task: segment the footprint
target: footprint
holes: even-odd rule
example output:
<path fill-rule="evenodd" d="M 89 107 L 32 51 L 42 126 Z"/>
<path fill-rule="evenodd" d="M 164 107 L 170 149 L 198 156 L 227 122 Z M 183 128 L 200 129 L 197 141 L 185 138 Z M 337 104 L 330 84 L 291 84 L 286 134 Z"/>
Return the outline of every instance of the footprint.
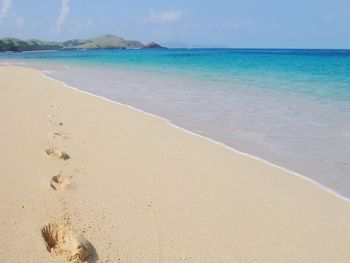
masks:
<path fill-rule="evenodd" d="M 61 151 L 54 147 L 51 147 L 45 150 L 45 151 L 47 154 L 48 155 L 58 159 L 66 160 L 70 158 L 70 156 L 66 153 L 62 151 Z"/>
<path fill-rule="evenodd" d="M 70 262 L 79 263 L 87 261 L 90 256 L 92 256 L 92 247 L 90 243 L 82 236 L 77 234 L 67 225 L 60 225 L 55 223 L 51 223 L 42 228 L 41 232 L 43 237 L 45 241 L 47 250 L 53 255 L 58 256 L 64 256 Z"/>
<path fill-rule="evenodd" d="M 54 125 L 55 126 L 62 126 L 63 124 L 62 122 L 58 121 L 57 121 L 53 118 L 55 117 L 50 114 L 47 115 L 47 116 L 49 119 L 50 124 Z"/>
<path fill-rule="evenodd" d="M 52 136 L 54 139 L 59 138 L 67 139 L 68 137 L 69 136 L 65 133 L 61 132 L 54 132 Z"/>
<path fill-rule="evenodd" d="M 57 126 L 62 126 L 63 124 L 63 122 L 55 121 L 56 120 L 51 120 L 49 121 L 52 125 Z"/>
<path fill-rule="evenodd" d="M 53 176 L 51 180 L 50 185 L 54 190 L 64 190 L 70 183 L 70 181 L 68 177 L 60 174 L 59 175 Z"/>

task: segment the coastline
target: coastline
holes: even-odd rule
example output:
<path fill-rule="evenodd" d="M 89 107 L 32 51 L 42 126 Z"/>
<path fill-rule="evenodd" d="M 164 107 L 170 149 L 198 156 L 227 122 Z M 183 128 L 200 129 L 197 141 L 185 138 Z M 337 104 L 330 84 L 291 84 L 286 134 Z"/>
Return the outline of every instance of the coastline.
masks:
<path fill-rule="evenodd" d="M 9 200 L 1 205 L 1 213 L 7 217 L 1 226 L 1 243 L 10 245 L 2 247 L 0 258 L 5 262 L 28 260 L 39 262 L 56 262 L 57 258 L 53 257 L 47 252 L 39 230 L 53 218 L 59 217 L 62 210 L 68 210 L 74 228 L 85 235 L 96 250 L 95 262 L 153 262 L 233 262 L 303 262 L 307 259 L 319 262 L 345 262 L 349 261 L 350 205 L 346 199 L 310 179 L 253 156 L 242 153 L 220 143 L 181 128 L 160 117 L 108 99 L 65 85 L 36 70 L 10 66 L 0 68 L 3 111 L 2 121 L 6 138 L 1 138 L 6 156 L 0 163 L 1 172 L 4 176 L 3 200 Z M 49 184 L 50 178 L 59 171 L 71 176 L 72 186 L 63 191 L 51 191 Z M 53 144 L 65 149 L 73 157 L 66 162 L 52 161 L 46 157 L 43 150 Z M 67 134 L 67 138 L 55 140 L 51 134 L 57 131 Z M 52 126 L 51 117 L 64 125 Z M 16 249 L 23 237 L 23 252 Z M 22 193 L 16 192 L 16 187 L 22 187 Z M 23 160 L 24 164 L 19 165 L 17 160 Z M 25 217 L 29 221 L 22 224 Z M 18 202 L 25 203 L 22 208 Z"/>
<path fill-rule="evenodd" d="M 344 101 L 328 96 L 319 97 L 296 92 L 293 94 L 292 90 L 300 88 L 299 81 L 291 81 L 285 77 L 285 85 L 290 91 L 262 87 L 270 80 L 261 80 L 261 86 L 239 84 L 241 76 L 234 77 L 230 80 L 223 77 L 212 80 L 200 77 L 194 70 L 184 74 L 177 72 L 152 72 L 151 67 L 129 66 L 116 58 L 125 55 L 131 59 L 144 56 L 157 60 L 157 55 L 138 54 L 114 52 L 108 52 L 101 56 L 92 52 L 93 59 L 102 63 L 100 68 L 99 63 L 82 65 L 78 53 L 74 57 L 74 63 L 54 61 L 31 61 L 28 66 L 42 70 L 48 75 L 73 87 L 135 107 L 170 120 L 173 124 L 215 140 L 235 149 L 263 159 L 309 178 L 345 197 L 350 198 L 350 182 L 348 157 L 350 149 L 346 147 L 350 142 L 349 132 L 350 124 L 341 121 L 350 117 L 346 106 L 347 96 L 345 91 Z M 307 80 L 301 84 L 309 90 L 322 90 L 325 86 L 321 80 L 309 85 Z M 103 63 L 105 54 L 114 57 L 118 63 L 109 65 Z M 260 77 L 251 75 L 250 79 L 257 81 Z M 169 52 L 169 58 L 178 53 Z M 322 78 L 328 79 L 325 71 Z M 54 55 L 46 54 L 48 59 Z M 25 57 L 21 62 L 26 63 Z"/>
<path fill-rule="evenodd" d="M 57 82 L 61 84 L 65 87 L 103 100 L 107 102 L 112 103 L 135 110 L 142 113 L 159 119 L 166 122 L 168 125 L 187 133 L 199 137 L 212 143 L 216 144 L 229 150 L 242 155 L 264 163 L 271 166 L 275 167 L 309 182 L 313 184 L 327 192 L 337 197 L 346 201 L 350 201 L 350 198 L 344 196 L 340 194 L 336 191 L 320 183 L 313 179 L 295 171 L 289 169 L 280 165 L 274 163 L 258 156 L 241 151 L 234 148 L 224 143 L 208 137 L 187 129 L 175 124 L 170 120 L 164 117 L 145 111 L 134 106 L 123 103 L 98 95 L 94 94 L 91 92 L 85 91 L 75 87 L 71 86 L 64 82 L 47 75 L 44 70 L 38 70 L 42 72 L 43 76 L 53 81 Z"/>

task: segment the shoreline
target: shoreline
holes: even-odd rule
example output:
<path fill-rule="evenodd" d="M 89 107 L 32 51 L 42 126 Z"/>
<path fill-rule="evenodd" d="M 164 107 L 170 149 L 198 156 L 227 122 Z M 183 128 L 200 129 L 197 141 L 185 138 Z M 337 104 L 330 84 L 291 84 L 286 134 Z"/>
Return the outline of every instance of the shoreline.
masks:
<path fill-rule="evenodd" d="M 292 173 L 172 124 L 164 118 L 67 86 L 44 75 L 42 71 L 30 68 L 9 66 L 0 68 L 0 116 L 1 130 L 0 143 L 5 154 L 0 160 L 0 172 L 2 183 L 0 210 L 2 217 L 0 242 L 4 244 L 0 250 L 0 261 L 5 262 L 62 262 L 66 256 L 66 261 L 81 262 L 89 256 L 88 262 L 199 262 L 303 262 L 307 260 L 315 262 L 347 262 L 350 258 L 350 205 L 347 201 Z M 57 232 L 64 237 L 50 241 Z M 78 257 L 82 260 L 74 261 Z"/>
<path fill-rule="evenodd" d="M 169 125 L 176 128 L 193 135 L 204 139 L 221 146 L 234 152 L 251 158 L 262 162 L 287 172 L 292 174 L 314 184 L 323 190 L 341 199 L 346 201 L 350 201 L 350 197 L 347 197 L 338 192 L 335 189 L 328 187 L 324 184 L 314 179 L 299 172 L 294 171 L 290 169 L 263 158 L 256 155 L 244 152 L 217 140 L 211 138 L 182 127 L 173 123 L 171 120 L 156 114 L 145 111 L 135 106 L 113 100 L 103 96 L 95 94 L 91 92 L 82 90 L 76 87 L 71 86 L 65 82 L 54 78 L 46 74 L 47 70 L 34 67 L 28 64 L 24 64 L 18 63 L 13 64 L 10 62 L 3 63 L 1 65 L 7 66 L 11 66 L 28 68 L 40 71 L 43 75 L 45 77 L 56 82 L 61 84 L 67 88 L 98 98 L 111 103 L 129 108 L 145 114 L 159 119 L 165 121 Z"/>
<path fill-rule="evenodd" d="M 101 99 L 110 103 L 115 104 L 129 108 L 161 120 L 166 122 L 170 126 L 190 134 L 201 138 L 239 154 L 246 156 L 253 159 L 264 163 L 273 167 L 275 167 L 293 175 L 309 182 L 315 185 L 321 189 L 339 198 L 348 202 L 350 201 L 350 198 L 343 196 L 336 191 L 302 174 L 289 169 L 279 165 L 275 164 L 272 162 L 251 154 L 240 151 L 230 146 L 229 146 L 222 142 L 215 140 L 182 127 L 175 124 L 170 120 L 164 117 L 151 113 L 145 111 L 136 107 L 123 103 L 98 95 L 92 93 L 87 91 L 84 91 L 78 88 L 69 85 L 63 81 L 58 80 L 52 77 L 45 74 L 45 70 L 39 70 L 43 75 L 45 77 L 49 79 L 57 82 L 63 85 L 64 87 Z"/>

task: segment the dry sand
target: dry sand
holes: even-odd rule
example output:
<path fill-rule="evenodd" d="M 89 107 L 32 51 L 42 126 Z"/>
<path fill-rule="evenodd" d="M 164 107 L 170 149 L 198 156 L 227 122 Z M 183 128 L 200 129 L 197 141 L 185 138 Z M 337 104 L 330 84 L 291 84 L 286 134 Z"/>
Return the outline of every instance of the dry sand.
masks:
<path fill-rule="evenodd" d="M 0 68 L 0 144 L 1 148 L 0 169 L 0 262 L 79 262 L 88 257 L 88 262 L 199 262 L 346 262 L 350 262 L 350 203 L 335 196 L 315 185 L 283 170 L 246 156 L 236 153 L 209 141 L 192 135 L 169 125 L 164 121 L 129 108 L 106 101 L 65 87 L 57 82 L 47 79 L 38 70 L 9 66 Z M 66 153 L 70 158 L 64 158 Z"/>

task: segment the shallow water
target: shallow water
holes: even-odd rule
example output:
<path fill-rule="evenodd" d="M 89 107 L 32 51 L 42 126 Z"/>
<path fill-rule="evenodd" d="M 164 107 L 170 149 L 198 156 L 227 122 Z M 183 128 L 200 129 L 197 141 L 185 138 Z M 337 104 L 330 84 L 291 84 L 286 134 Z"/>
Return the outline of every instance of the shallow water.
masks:
<path fill-rule="evenodd" d="M 224 143 L 237 149 L 257 156 L 300 173 L 345 196 L 350 198 L 350 51 L 266 50 L 178 50 L 156 51 L 133 51 L 104 50 L 100 51 L 85 51 L 25 53 L 17 54 L 9 53 L 0 55 L 3 61 L 27 64 L 45 70 L 46 74 L 73 86 L 116 101 L 128 104 L 171 120 L 174 124 Z"/>

